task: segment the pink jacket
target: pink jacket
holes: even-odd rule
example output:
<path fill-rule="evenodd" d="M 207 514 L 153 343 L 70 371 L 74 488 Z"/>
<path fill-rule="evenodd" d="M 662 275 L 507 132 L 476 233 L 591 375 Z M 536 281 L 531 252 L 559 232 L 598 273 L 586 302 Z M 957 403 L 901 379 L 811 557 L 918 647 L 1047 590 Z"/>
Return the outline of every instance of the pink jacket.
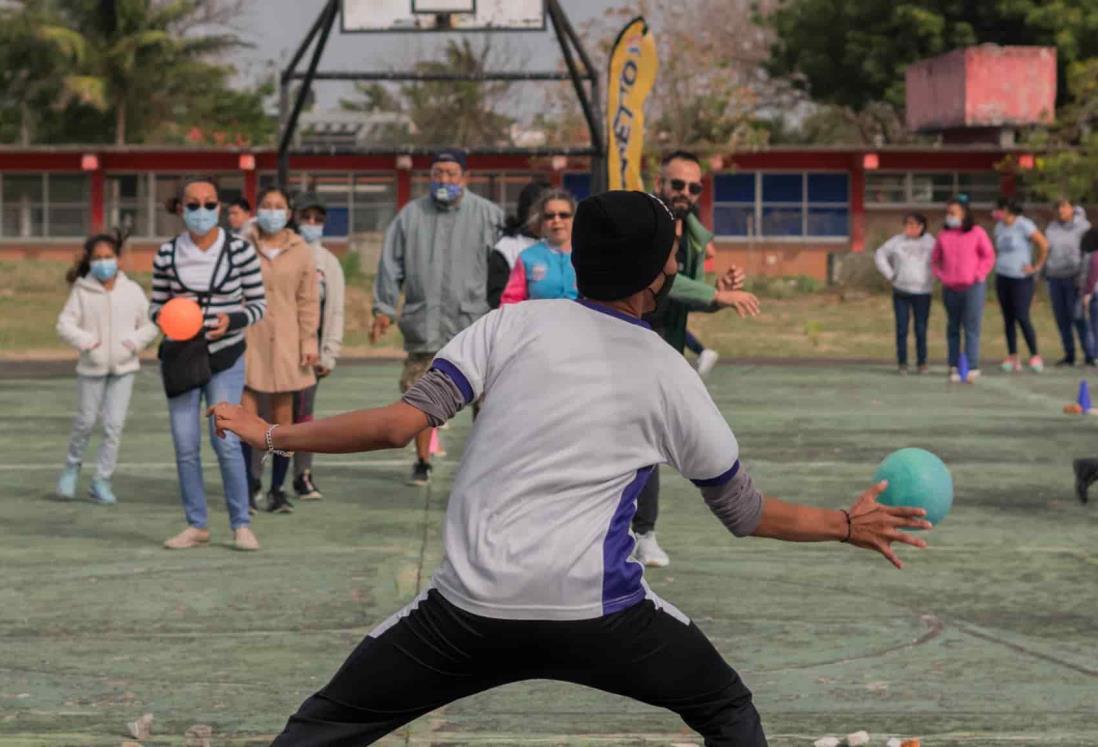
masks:
<path fill-rule="evenodd" d="M 958 229 L 944 229 L 939 233 L 932 252 L 931 263 L 933 274 L 946 287 L 952 290 L 961 290 L 983 282 L 994 266 L 995 262 L 995 250 L 985 230 L 979 226 L 974 226 L 970 231 L 964 232 Z"/>

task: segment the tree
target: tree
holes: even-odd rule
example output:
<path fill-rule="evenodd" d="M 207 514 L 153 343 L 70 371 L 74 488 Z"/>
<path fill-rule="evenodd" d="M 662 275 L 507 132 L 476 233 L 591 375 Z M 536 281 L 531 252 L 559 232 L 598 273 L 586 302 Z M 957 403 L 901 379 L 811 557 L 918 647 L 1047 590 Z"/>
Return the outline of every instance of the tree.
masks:
<path fill-rule="evenodd" d="M 506 145 L 510 139 L 509 129 L 515 119 L 499 110 L 506 106 L 512 84 L 505 82 L 412 82 L 393 88 L 381 84 L 357 85 L 358 97 L 340 101 L 344 109 L 355 111 L 404 115 L 410 124 L 410 129 L 398 123 L 384 124 L 375 130 L 377 141 L 389 144 L 408 144 L 431 146 L 453 143 L 468 145 Z M 478 48 L 466 36 L 459 41 L 451 40 L 446 43 L 441 60 L 420 61 L 413 67 L 418 73 L 481 73 L 493 67 L 499 55 L 494 53 L 491 41 L 485 40 Z"/>
<path fill-rule="evenodd" d="M 244 43 L 233 33 L 186 33 L 195 29 L 196 17 L 205 15 L 205 4 L 197 0 L 69 0 L 63 3 L 67 26 L 58 29 L 58 34 L 68 32 L 73 49 L 84 59 L 89 85 L 98 87 L 105 106 L 109 106 L 114 118 L 114 139 L 117 144 L 127 143 L 127 130 L 131 119 L 160 121 L 174 103 L 172 96 L 187 86 L 186 77 L 208 75 L 216 71 L 216 66 L 207 61 L 211 56 L 240 46 Z"/>
<path fill-rule="evenodd" d="M 898 109 L 904 105 L 904 71 L 910 63 L 960 47 L 983 43 L 1056 46 L 1062 73 L 1071 62 L 1098 55 L 1098 0 L 897 0 L 782 0 L 771 13 L 760 12 L 759 19 L 777 34 L 768 68 L 773 75 L 786 76 L 805 89 L 813 99 L 859 112 L 874 103 L 883 101 Z"/>
<path fill-rule="evenodd" d="M 46 2 L 26 1 L 19 7 L 0 8 L 0 130 L 6 130 L 4 140 L 17 140 L 22 145 L 31 145 L 38 122 L 37 112 L 46 109 L 49 101 L 59 87 L 64 68 L 64 62 L 55 45 L 47 40 L 38 30 L 50 19 Z"/>
<path fill-rule="evenodd" d="M 758 116 L 769 109 L 780 109 L 787 103 L 788 87 L 768 77 L 762 67 L 770 48 L 770 31 L 753 23 L 753 3 L 749 0 L 640 0 L 609 9 L 582 29 L 585 44 L 594 54 L 598 75 L 605 76 L 612 44 L 623 25 L 636 15 L 643 15 L 653 30 L 658 49 L 659 71 L 646 107 L 646 153 L 673 147 L 689 147 L 702 152 L 726 152 L 732 148 L 764 142 L 768 132 Z M 588 139 L 578 108 L 570 84 L 552 88 L 535 122 L 550 134 L 565 133 L 558 137 Z M 564 143 L 575 144 L 577 139 L 567 139 Z"/>
<path fill-rule="evenodd" d="M 1051 127 L 1034 130 L 1027 139 L 1028 143 L 1046 152 L 1036 159 L 1036 168 L 1025 175 L 1025 181 L 1035 195 L 1051 201 L 1064 196 L 1076 200 L 1094 201 L 1098 198 L 1098 104 L 1098 57 L 1070 64 L 1067 71 L 1067 86 L 1070 102 L 1059 109 L 1056 123 Z"/>
<path fill-rule="evenodd" d="M 11 100 L 23 111 L 21 141 L 66 142 L 181 142 L 197 131 L 204 142 L 265 142 L 276 128 L 263 103 L 273 90 L 268 86 L 255 90 L 232 85 L 233 68 L 219 60 L 219 55 L 244 45 L 236 35 L 222 30 L 240 8 L 243 0 L 23 0 L 0 11 L 0 101 Z"/>

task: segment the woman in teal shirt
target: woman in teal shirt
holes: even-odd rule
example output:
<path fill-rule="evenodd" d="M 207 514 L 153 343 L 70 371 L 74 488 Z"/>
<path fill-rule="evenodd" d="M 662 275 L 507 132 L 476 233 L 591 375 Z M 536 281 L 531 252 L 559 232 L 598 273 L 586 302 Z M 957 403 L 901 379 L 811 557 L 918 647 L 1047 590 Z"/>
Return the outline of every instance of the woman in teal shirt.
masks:
<path fill-rule="evenodd" d="M 1048 242 L 1032 221 L 1024 216 L 1022 206 L 1013 199 L 1001 202 L 1001 216 L 994 229 L 996 288 L 1004 323 L 1008 354 L 1002 365 L 1004 371 L 1013 372 L 1022 370 L 1017 350 L 1016 324 L 1021 329 L 1030 354 L 1028 365 L 1033 372 L 1043 371 L 1043 362 L 1038 352 L 1036 334 L 1030 318 L 1030 310 L 1035 288 L 1035 276 L 1041 269 L 1048 255 Z M 1033 254 L 1034 246 L 1038 252 L 1035 260 Z"/>

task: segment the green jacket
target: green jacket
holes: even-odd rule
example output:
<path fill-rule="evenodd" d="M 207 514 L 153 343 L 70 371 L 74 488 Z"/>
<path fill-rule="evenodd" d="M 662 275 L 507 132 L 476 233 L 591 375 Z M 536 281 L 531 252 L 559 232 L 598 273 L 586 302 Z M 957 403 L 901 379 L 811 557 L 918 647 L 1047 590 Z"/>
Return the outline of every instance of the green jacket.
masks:
<path fill-rule="evenodd" d="M 663 307 L 652 314 L 649 320 L 654 328 L 673 347 L 680 352 L 684 351 L 688 316 L 691 311 L 713 312 L 717 310 L 714 301 L 716 293 L 715 286 L 706 282 L 704 264 L 706 247 L 713 236 L 693 213 L 684 218 L 683 232 L 678 253 L 678 271 L 668 298 Z"/>

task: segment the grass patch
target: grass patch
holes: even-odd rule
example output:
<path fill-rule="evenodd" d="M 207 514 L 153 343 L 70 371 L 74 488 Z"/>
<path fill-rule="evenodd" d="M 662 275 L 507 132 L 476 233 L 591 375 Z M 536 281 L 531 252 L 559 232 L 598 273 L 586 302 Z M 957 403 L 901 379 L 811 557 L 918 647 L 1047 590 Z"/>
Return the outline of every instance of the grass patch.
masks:
<path fill-rule="evenodd" d="M 749 278 L 745 283 L 745 289 L 761 298 L 784 299 L 819 293 L 825 289 L 825 285 L 817 279 L 808 276 L 774 277 L 758 276 Z"/>
<path fill-rule="evenodd" d="M 763 314 L 756 318 L 742 321 L 731 311 L 691 315 L 690 328 L 708 345 L 728 358 L 810 358 L 895 360 L 893 317 L 890 294 L 871 290 L 844 292 L 824 288 L 819 282 L 807 277 L 767 278 L 749 278 L 748 289 L 760 296 Z M 65 265 L 48 261 L 0 262 L 0 355 L 15 357 L 76 355 L 58 339 L 53 327 L 70 289 L 64 280 Z M 345 319 L 345 355 L 354 356 L 401 353 L 402 343 L 396 326 L 376 345 L 369 342 L 374 274 L 364 271 L 356 254 L 341 259 L 347 279 Z M 1031 312 L 1046 359 L 1059 358 L 1059 338 L 1043 284 L 1039 288 Z M 985 360 L 1005 357 L 1001 315 L 991 291 L 983 323 L 983 355 Z M 939 364 L 946 357 L 945 316 L 940 300 L 936 299 L 931 311 L 929 340 L 931 361 Z M 140 273 L 130 276 L 149 290 L 151 277 Z"/>

